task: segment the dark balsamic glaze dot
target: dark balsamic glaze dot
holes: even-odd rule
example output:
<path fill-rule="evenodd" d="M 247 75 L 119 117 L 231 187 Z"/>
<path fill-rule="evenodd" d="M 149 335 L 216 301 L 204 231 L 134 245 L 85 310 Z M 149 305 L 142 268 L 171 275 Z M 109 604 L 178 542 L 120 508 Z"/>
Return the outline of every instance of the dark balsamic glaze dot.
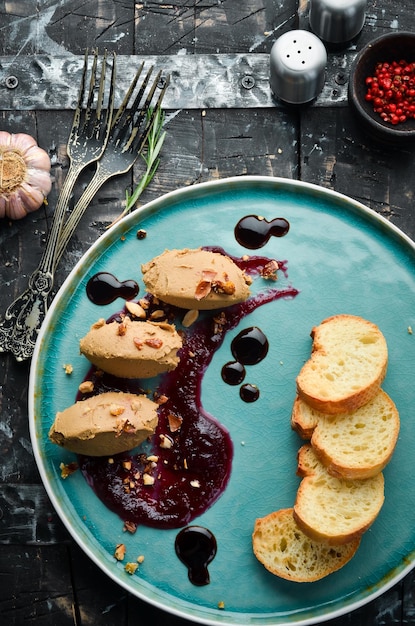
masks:
<path fill-rule="evenodd" d="M 254 385 L 250 384 L 243 384 L 240 389 L 240 396 L 243 401 L 249 403 L 255 402 L 259 397 L 260 393 L 258 388 Z"/>
<path fill-rule="evenodd" d="M 284 218 L 279 217 L 269 221 L 264 218 L 254 215 L 249 215 L 240 220 L 235 227 L 234 231 L 235 237 L 239 244 L 249 249 L 257 249 L 262 247 L 267 243 L 271 236 L 281 237 L 287 234 L 290 226 L 288 221 Z"/>
<path fill-rule="evenodd" d="M 244 365 L 253 365 L 258 363 L 265 358 L 268 351 L 269 345 L 268 341 L 264 333 L 257 327 L 249 327 L 249 328 L 242 330 L 233 340 L 231 344 L 231 352 L 236 361 Z"/>
<path fill-rule="evenodd" d="M 187 567 L 189 579 L 194 585 L 201 586 L 209 584 L 210 578 L 207 566 L 215 557 L 217 550 L 217 542 L 212 532 L 205 528 L 200 526 L 189 526 L 180 531 L 175 540 L 175 550 L 178 557 Z"/>
<path fill-rule="evenodd" d="M 225 364 L 222 368 L 221 373 L 223 381 L 229 385 L 236 385 L 240 384 L 244 380 L 246 373 L 245 368 L 243 364 L 237 361 L 233 361 Z"/>
<path fill-rule="evenodd" d="M 108 304 L 120 297 L 126 300 L 130 300 L 138 294 L 139 290 L 138 284 L 133 280 L 120 281 L 113 275 L 107 272 L 100 272 L 91 277 L 88 282 L 86 288 L 87 297 L 95 304 L 102 305 Z"/>

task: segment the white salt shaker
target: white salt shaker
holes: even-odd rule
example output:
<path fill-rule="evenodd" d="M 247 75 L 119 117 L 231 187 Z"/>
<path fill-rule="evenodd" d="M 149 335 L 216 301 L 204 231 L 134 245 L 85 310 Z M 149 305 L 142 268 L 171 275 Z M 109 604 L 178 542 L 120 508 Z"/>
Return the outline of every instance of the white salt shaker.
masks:
<path fill-rule="evenodd" d="M 365 19 L 367 0 L 310 0 L 309 7 L 309 21 L 312 31 L 320 38 L 324 41 L 331 44 L 339 44 L 346 43 L 354 39 L 361 31 L 364 25 Z"/>
<path fill-rule="evenodd" d="M 273 96 L 287 103 L 298 105 L 308 103 L 318 96 L 324 84 L 327 59 L 327 53 L 325 47 L 319 38 L 311 32 L 304 30 L 293 30 L 285 33 L 279 37 L 273 45 L 270 54 L 270 85 Z"/>

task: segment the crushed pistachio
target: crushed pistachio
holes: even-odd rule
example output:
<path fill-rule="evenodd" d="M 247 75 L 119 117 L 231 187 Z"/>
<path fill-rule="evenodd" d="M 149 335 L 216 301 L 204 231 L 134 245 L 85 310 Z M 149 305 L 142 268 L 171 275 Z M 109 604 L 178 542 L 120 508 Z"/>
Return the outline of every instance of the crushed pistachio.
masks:
<path fill-rule="evenodd" d="M 65 479 L 72 474 L 78 469 L 78 465 L 76 462 L 72 462 L 68 464 L 65 464 L 62 462 L 59 467 L 61 471 L 61 479 Z"/>
<path fill-rule="evenodd" d="M 133 575 L 136 571 L 138 568 L 138 563 L 127 562 L 125 566 L 125 570 L 128 574 Z"/>

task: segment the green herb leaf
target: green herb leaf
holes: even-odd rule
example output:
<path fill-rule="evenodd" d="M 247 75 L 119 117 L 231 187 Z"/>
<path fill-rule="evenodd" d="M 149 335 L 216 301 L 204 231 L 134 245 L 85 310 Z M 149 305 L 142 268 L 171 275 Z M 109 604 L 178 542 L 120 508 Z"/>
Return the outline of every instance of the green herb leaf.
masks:
<path fill-rule="evenodd" d="M 152 180 L 158 168 L 160 161 L 159 155 L 161 151 L 165 138 L 166 134 L 163 130 L 163 126 L 165 117 L 164 112 L 158 108 L 154 115 L 154 119 L 145 145 L 145 149 L 141 156 L 145 163 L 146 168 L 138 184 L 131 195 L 126 189 L 126 204 L 125 208 L 119 216 L 114 220 L 110 226 L 120 221 L 126 215 L 136 208 L 137 201 L 143 192 Z M 153 112 L 151 109 L 148 113 L 148 118 L 151 119 Z"/>

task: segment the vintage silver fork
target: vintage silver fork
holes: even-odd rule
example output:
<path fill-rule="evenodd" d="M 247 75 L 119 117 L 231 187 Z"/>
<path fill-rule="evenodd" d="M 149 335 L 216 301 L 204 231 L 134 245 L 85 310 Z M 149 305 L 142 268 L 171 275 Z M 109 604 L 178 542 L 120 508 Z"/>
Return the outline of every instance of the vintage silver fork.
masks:
<path fill-rule="evenodd" d="M 97 77 L 98 65 L 98 52 L 94 50 L 88 92 L 86 90 L 86 80 L 88 69 L 88 52 L 86 50 L 77 106 L 67 145 L 67 150 L 70 161 L 70 166 L 56 205 L 45 249 L 39 264 L 29 278 L 28 288 L 12 302 L 5 312 L 4 318 L 0 323 L 0 352 L 11 351 L 19 362 L 32 356 L 38 333 L 48 308 L 48 298 L 53 286 L 59 239 L 72 190 L 79 175 L 83 169 L 100 158 L 105 148 L 111 127 L 114 103 L 115 71 L 115 54 L 111 65 L 107 61 L 107 52 L 103 56 L 99 81 Z M 106 105 L 104 108 L 105 92 L 108 72 L 110 72 L 110 86 Z"/>
<path fill-rule="evenodd" d="M 147 91 L 154 66 L 149 68 L 139 87 L 136 95 L 134 96 L 138 81 L 145 65 L 142 62 L 113 120 L 105 152 L 96 165 L 96 172 L 65 223 L 59 240 L 56 263 L 58 263 L 79 222 L 94 196 L 103 184 L 111 178 L 129 171 L 142 151 L 161 105 L 165 93 L 170 81 L 169 75 L 163 77 L 160 69 Z"/>

